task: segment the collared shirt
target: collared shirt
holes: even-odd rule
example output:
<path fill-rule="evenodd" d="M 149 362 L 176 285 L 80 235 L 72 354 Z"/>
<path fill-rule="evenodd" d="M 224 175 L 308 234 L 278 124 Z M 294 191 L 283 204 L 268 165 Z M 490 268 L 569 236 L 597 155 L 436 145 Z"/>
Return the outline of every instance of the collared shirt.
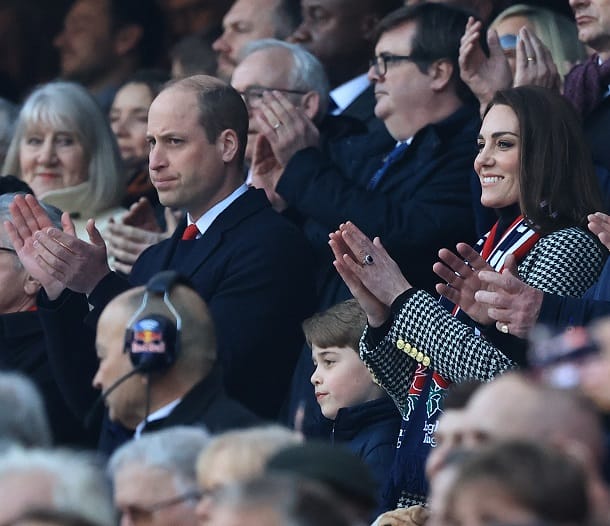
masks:
<path fill-rule="evenodd" d="M 228 196 L 224 199 L 215 205 L 202 215 L 196 222 L 198 228 L 200 233 L 196 239 L 197 239 L 203 235 L 211 225 L 216 218 L 238 198 L 248 190 L 248 186 L 244 183 Z M 188 226 L 194 222 L 189 213 L 187 216 L 187 220 Z"/>
<path fill-rule="evenodd" d="M 401 159 L 413 140 L 413 136 L 405 140 L 398 141 L 395 146 L 384 159 L 382 165 L 374 174 L 367 186 L 367 190 L 374 190 L 390 168 L 392 166 Z"/>
<path fill-rule="evenodd" d="M 158 409 L 152 413 L 148 415 L 146 419 L 138 424 L 135 430 L 134 435 L 134 439 L 140 438 L 143 431 L 147 423 L 166 418 L 181 401 L 183 399 L 179 398 L 179 399 L 173 401 Z"/>
<path fill-rule="evenodd" d="M 608 85 L 606 90 L 603 94 L 602 96 L 604 99 L 610 96 L 610 85 Z M 598 65 L 602 65 L 604 61 L 598 55 L 597 59 Z"/>
<path fill-rule="evenodd" d="M 410 145 L 413 140 L 413 136 L 410 137 L 406 139 L 401 141 L 397 141 L 396 147 L 397 147 L 402 144 L 405 144 Z"/>
<path fill-rule="evenodd" d="M 330 96 L 334 101 L 338 107 L 331 113 L 334 115 L 339 115 L 363 92 L 367 89 L 370 83 L 366 74 L 362 74 L 337 87 L 330 92 Z"/>

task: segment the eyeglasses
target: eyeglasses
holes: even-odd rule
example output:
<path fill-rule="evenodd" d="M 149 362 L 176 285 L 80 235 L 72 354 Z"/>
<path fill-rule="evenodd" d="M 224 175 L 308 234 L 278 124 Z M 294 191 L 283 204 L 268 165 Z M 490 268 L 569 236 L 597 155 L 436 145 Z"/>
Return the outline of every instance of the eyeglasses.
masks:
<path fill-rule="evenodd" d="M 298 94 L 303 95 L 307 93 L 306 91 L 298 90 L 276 88 L 268 87 L 255 86 L 251 86 L 242 91 L 238 92 L 242 97 L 247 106 L 251 108 L 259 105 L 263 97 L 265 92 L 278 91 L 283 93 L 294 94 Z"/>
<path fill-rule="evenodd" d="M 1 251 L 9 252 L 14 254 L 18 253 L 14 249 L 5 247 L 0 247 L 0 251 Z"/>
<path fill-rule="evenodd" d="M 385 75 L 387 72 L 388 64 L 393 63 L 405 61 L 409 61 L 416 62 L 421 59 L 416 58 L 410 55 L 396 55 L 387 53 L 383 53 L 374 57 L 370 61 L 369 66 L 374 68 L 375 74 L 380 77 Z"/>
<path fill-rule="evenodd" d="M 192 490 L 185 493 L 156 503 L 148 506 L 126 506 L 122 511 L 122 515 L 128 515 L 133 523 L 142 523 L 148 521 L 152 518 L 153 514 L 163 509 L 188 501 L 199 501 L 202 495 L 202 492 L 198 490 Z"/>

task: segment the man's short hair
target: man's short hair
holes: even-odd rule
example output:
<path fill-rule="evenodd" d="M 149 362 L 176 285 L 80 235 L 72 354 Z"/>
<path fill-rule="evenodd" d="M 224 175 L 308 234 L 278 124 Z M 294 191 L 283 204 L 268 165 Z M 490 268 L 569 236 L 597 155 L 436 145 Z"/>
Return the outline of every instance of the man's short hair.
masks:
<path fill-rule="evenodd" d="M 360 338 L 366 325 L 366 315 L 355 299 L 351 299 L 335 305 L 325 311 L 315 314 L 310 318 L 305 320 L 302 325 L 307 343 L 310 347 L 314 345 L 321 348 L 340 347 L 349 347 L 358 352 Z"/>
<path fill-rule="evenodd" d="M 588 495 L 586 475 L 580 463 L 568 455 L 550 447 L 527 441 L 509 441 L 493 444 L 467 457 L 457 468 L 457 473 L 448 496 L 450 507 L 461 491 L 470 484 L 476 483 L 497 486 L 514 500 L 517 507 L 525 508 L 536 516 L 535 524 L 586 524 L 590 522 L 590 503 Z"/>
<path fill-rule="evenodd" d="M 115 451 L 108 462 L 108 472 L 111 477 L 115 477 L 120 470 L 127 465 L 136 464 L 143 467 L 163 469 L 173 474 L 178 491 L 188 491 L 196 487 L 196 463 L 199 453 L 208 445 L 209 435 L 204 430 L 194 427 L 178 426 L 144 435 L 137 440 L 133 440 L 125 444 Z"/>
<path fill-rule="evenodd" d="M 323 116 L 326 112 L 328 104 L 330 89 L 330 85 L 324 67 L 319 60 L 302 46 L 275 39 L 264 39 L 256 40 L 246 44 L 240 54 L 240 62 L 250 55 L 256 52 L 271 49 L 281 49 L 285 50 L 290 54 L 292 61 L 291 68 L 287 75 L 288 88 L 303 91 L 314 91 L 320 95 L 320 108 L 317 116 Z"/>
<path fill-rule="evenodd" d="M 93 454 L 71 450 L 60 450 L 24 449 L 15 447 L 0 456 L 0 479 L 4 478 L 11 479 L 14 475 L 22 473 L 40 472 L 51 477 L 52 505 L 53 509 L 76 514 L 100 526 L 111 526 L 116 524 L 110 485 L 99 463 L 99 458 Z"/>
<path fill-rule="evenodd" d="M 377 40 L 385 33 L 401 26 L 408 22 L 415 22 L 416 30 L 412 38 L 410 55 L 419 69 L 425 73 L 428 67 L 434 62 L 441 59 L 448 59 L 453 66 L 452 80 L 456 94 L 463 102 L 476 104 L 476 98 L 466 84 L 461 80 L 458 59 L 461 38 L 464 32 L 468 18 L 472 13 L 462 9 L 440 3 L 424 3 L 401 8 L 389 14 L 380 21 L 377 27 Z M 482 36 L 481 45 L 487 50 L 486 41 Z M 480 31 L 483 36 L 486 31 Z"/>
<path fill-rule="evenodd" d="M 183 37 L 174 44 L 170 50 L 169 54 L 172 61 L 177 61 L 181 65 L 183 77 L 199 74 L 215 74 L 217 67 L 217 60 L 215 51 L 211 48 L 211 39 L 200 34 L 190 34 Z"/>
<path fill-rule="evenodd" d="M 165 43 L 165 23 L 163 14 L 157 2 L 146 0 L 108 0 L 108 9 L 111 30 L 115 32 L 126 26 L 139 26 L 142 31 L 142 35 L 136 47 L 136 51 L 141 67 L 153 67 L 159 65 L 161 53 L 163 52 Z"/>
<path fill-rule="evenodd" d="M 10 213 L 9 206 L 16 195 L 26 195 L 26 192 L 20 191 L 15 192 L 0 194 L 0 246 L 4 248 L 14 249 L 13 245 L 10 238 L 3 225 L 4 221 L 12 221 L 12 217 Z M 62 229 L 61 220 L 62 211 L 55 207 L 39 201 L 39 203 L 46 213 L 55 227 L 61 230 Z M 14 257 L 15 269 L 22 269 L 23 265 L 18 257 Z M 10 176 L 5 176 L 0 178 L 3 179 Z"/>
<path fill-rule="evenodd" d="M 27 193 L 23 191 L 13 192 L 0 194 L 0 224 L 5 221 L 11 219 L 11 217 L 9 206 L 17 195 L 26 195 Z M 61 219 L 62 211 L 56 207 L 45 203 L 39 200 L 40 205 L 46 213 L 54 226 L 61 229 Z M 0 179 L 5 179 L 2 176 Z"/>
<path fill-rule="evenodd" d="M 0 194 L 0 244 L 5 248 L 14 248 L 8 236 L 4 231 L 3 225 L 4 221 L 12 221 L 12 217 L 10 213 L 9 207 L 16 195 L 26 195 L 26 192 L 19 191 L 8 193 Z M 55 227 L 62 230 L 61 219 L 62 211 L 55 207 L 40 201 L 38 202 L 44 210 Z"/>
<path fill-rule="evenodd" d="M 0 449 L 11 445 L 18 445 L 24 447 L 50 447 L 52 443 L 52 437 L 49 423 L 42 395 L 32 380 L 22 374 L 14 372 L 0 372 L 0 406 L 5 409 L 0 412 Z"/>
<path fill-rule="evenodd" d="M 243 166 L 249 123 L 248 111 L 240 94 L 231 86 L 217 78 L 205 75 L 196 75 L 168 83 L 167 90 L 175 87 L 192 91 L 197 97 L 200 116 L 199 121 L 210 143 L 214 143 L 223 131 L 229 129 L 234 130 L 238 136 L 239 148 L 237 158 L 239 166 Z"/>

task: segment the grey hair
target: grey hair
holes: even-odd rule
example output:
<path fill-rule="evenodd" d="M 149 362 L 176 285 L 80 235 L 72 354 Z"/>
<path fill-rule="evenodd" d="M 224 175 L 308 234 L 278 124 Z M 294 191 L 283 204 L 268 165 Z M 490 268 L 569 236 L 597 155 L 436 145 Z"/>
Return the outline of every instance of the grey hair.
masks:
<path fill-rule="evenodd" d="M 19 112 L 19 107 L 4 98 L 0 98 L 0 163 L 4 160 L 12 137 Z"/>
<path fill-rule="evenodd" d="M 27 195 L 21 192 L 17 192 L 15 193 L 0 194 L 0 243 L 5 248 L 14 248 L 12 243 L 3 225 L 4 221 L 11 221 L 12 217 L 10 213 L 9 206 L 16 195 Z M 61 220 L 62 211 L 55 207 L 42 202 L 38 202 L 42 207 L 49 217 L 51 221 L 57 228 L 62 229 Z M 18 258 L 15 258 L 18 268 L 22 268 L 22 264 Z"/>
<path fill-rule="evenodd" d="M 159 468 L 166 470 L 174 474 L 175 482 L 185 490 L 192 489 L 196 484 L 196 461 L 199 454 L 209 443 L 209 433 L 199 428 L 183 426 L 177 426 L 145 435 L 140 438 L 126 443 L 113 453 L 108 463 L 108 473 L 113 478 L 126 465 L 135 463 L 144 467 Z"/>
<path fill-rule="evenodd" d="M 61 449 L 53 450 L 31 449 L 27 450 L 15 447 L 0 456 L 0 479 L 5 477 L 9 479 L 17 473 L 26 473 L 39 472 L 48 474 L 52 479 L 51 487 L 53 508 L 81 516 L 98 526 L 113 526 L 117 523 L 113 505 L 110 484 L 105 476 L 97 457 L 90 453 Z M 48 503 L 41 503 L 43 508 Z"/>
<path fill-rule="evenodd" d="M 275 39 L 268 38 L 253 41 L 245 45 L 240 54 L 240 62 L 248 56 L 256 52 L 268 49 L 284 49 L 291 55 L 292 61 L 292 66 L 287 80 L 290 89 L 306 91 L 313 91 L 319 94 L 320 98 L 320 106 L 316 118 L 323 116 L 327 111 L 330 89 L 330 85 L 326 73 L 322 64 L 315 56 L 299 45 Z"/>
<path fill-rule="evenodd" d="M 17 444 L 24 447 L 49 447 L 53 443 L 48 418 L 42 396 L 34 382 L 22 374 L 14 372 L 1 372 L 0 377 L 0 425 L 0 440 L 2 445 Z"/>
<path fill-rule="evenodd" d="M 110 208 L 118 203 L 123 196 L 126 184 L 122 162 L 116 141 L 105 116 L 93 97 L 82 86 L 71 82 L 58 81 L 44 84 L 31 93 L 21 109 L 14 134 L 2 170 L 2 174 L 11 174 L 21 177 L 19 154 L 22 139 L 30 127 L 40 124 L 44 124 L 56 129 L 63 129 L 75 134 L 82 146 L 89 163 L 88 170 L 88 179 L 91 187 L 89 200 L 92 210 L 101 211 Z"/>

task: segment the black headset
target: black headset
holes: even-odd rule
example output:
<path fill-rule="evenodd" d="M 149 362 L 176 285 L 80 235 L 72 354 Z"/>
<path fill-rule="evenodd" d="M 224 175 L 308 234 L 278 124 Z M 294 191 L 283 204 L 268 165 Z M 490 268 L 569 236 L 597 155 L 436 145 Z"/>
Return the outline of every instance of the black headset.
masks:
<path fill-rule="evenodd" d="M 141 304 L 129 321 L 125 334 L 124 343 L 124 352 L 128 353 L 135 370 L 141 373 L 163 372 L 169 369 L 175 362 L 180 351 L 180 344 L 182 320 L 169 296 L 172 289 L 176 284 L 183 284 L 191 288 L 191 283 L 184 277 L 175 271 L 167 270 L 154 275 L 148 282 Z M 174 320 L 162 314 L 152 313 L 140 317 L 141 313 L 146 309 L 150 296 L 162 296 L 164 303 L 173 316 Z"/>

